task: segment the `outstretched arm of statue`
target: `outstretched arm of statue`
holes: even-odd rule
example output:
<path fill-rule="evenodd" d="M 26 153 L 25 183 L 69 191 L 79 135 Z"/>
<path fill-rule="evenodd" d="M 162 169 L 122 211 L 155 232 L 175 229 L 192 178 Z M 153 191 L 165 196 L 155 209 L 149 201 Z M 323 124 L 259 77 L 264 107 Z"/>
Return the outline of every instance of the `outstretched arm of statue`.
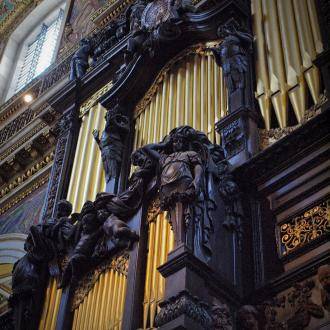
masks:
<path fill-rule="evenodd" d="M 251 44 L 253 40 L 253 36 L 249 33 L 236 30 L 235 32 L 238 38 L 239 36 L 240 40 L 245 43 L 248 48 Z"/>
<path fill-rule="evenodd" d="M 159 160 L 160 156 L 160 154 L 159 150 L 162 150 L 166 148 L 167 144 L 168 143 L 155 143 L 153 144 L 148 144 L 144 146 L 143 145 L 143 150 L 150 156 L 154 159 Z"/>
<path fill-rule="evenodd" d="M 100 144 L 99 134 L 99 130 L 95 129 L 94 129 L 92 133 L 95 140 L 98 145 Z"/>

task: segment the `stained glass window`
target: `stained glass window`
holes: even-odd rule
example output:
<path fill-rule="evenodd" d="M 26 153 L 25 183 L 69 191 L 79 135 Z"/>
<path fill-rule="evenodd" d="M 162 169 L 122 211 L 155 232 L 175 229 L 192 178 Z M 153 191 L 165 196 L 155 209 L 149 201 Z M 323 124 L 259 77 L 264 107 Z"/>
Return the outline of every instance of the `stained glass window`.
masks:
<path fill-rule="evenodd" d="M 39 33 L 34 41 L 28 45 L 26 53 L 22 67 L 21 67 L 15 91 L 15 93 L 20 90 L 33 79 L 40 74 L 53 62 L 55 53 L 55 49 L 57 41 L 59 34 L 61 24 L 63 17 L 64 12 L 61 8 L 56 19 L 49 25 L 43 24 L 42 25 Z"/>

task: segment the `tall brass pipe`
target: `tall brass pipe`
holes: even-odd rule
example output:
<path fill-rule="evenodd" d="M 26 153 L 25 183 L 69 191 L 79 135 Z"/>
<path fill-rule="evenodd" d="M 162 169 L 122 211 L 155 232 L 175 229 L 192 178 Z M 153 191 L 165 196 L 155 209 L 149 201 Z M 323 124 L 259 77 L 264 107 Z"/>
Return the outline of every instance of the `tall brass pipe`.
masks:
<path fill-rule="evenodd" d="M 57 281 L 55 278 L 51 278 L 49 282 L 48 286 L 46 290 L 43 309 L 39 325 L 39 330 L 47 329 L 52 330 L 56 328 L 56 324 L 59 307 L 62 294 L 62 290 L 57 288 Z"/>
<path fill-rule="evenodd" d="M 311 94 L 315 104 L 319 101 L 320 91 L 320 76 L 318 70 L 313 64 L 316 54 L 322 52 L 323 48 L 314 0 L 252 0 L 253 28 L 256 39 L 257 52 L 256 61 L 257 84 L 256 89 L 256 95 L 267 130 L 271 125 L 271 110 L 274 109 L 279 126 L 283 128 L 288 125 L 289 100 L 291 104 L 298 122 L 302 122 L 306 109 L 306 94 L 308 89 Z"/>

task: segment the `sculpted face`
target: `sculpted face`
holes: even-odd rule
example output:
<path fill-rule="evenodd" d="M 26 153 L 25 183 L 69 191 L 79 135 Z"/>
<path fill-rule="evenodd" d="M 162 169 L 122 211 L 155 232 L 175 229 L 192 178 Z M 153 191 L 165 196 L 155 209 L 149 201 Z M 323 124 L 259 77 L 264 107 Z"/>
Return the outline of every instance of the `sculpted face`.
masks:
<path fill-rule="evenodd" d="M 325 290 L 329 291 L 330 289 L 330 265 L 322 265 L 318 270 L 318 278 L 320 283 Z"/>
<path fill-rule="evenodd" d="M 172 143 L 174 153 L 175 152 L 184 151 L 186 146 L 186 141 L 181 137 L 174 137 Z"/>
<path fill-rule="evenodd" d="M 135 167 L 136 166 L 142 167 L 145 161 L 145 155 L 139 150 L 135 151 L 132 155 L 132 163 Z"/>

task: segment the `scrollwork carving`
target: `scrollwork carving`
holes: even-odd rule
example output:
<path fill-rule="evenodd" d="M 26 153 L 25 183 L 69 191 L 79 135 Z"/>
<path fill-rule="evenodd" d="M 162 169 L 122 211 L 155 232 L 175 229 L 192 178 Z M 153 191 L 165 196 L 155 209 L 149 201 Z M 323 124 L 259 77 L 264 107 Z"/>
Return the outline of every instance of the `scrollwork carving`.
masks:
<path fill-rule="evenodd" d="M 182 291 L 176 296 L 171 297 L 170 299 L 162 302 L 159 305 L 161 308 L 160 312 L 156 315 L 155 322 L 156 326 L 159 327 L 173 320 L 181 315 L 187 315 L 196 322 L 200 324 L 203 329 L 211 329 L 213 322 L 212 318 L 210 315 L 210 309 L 209 305 L 204 302 L 193 296 L 187 291 Z"/>
<path fill-rule="evenodd" d="M 329 201 L 325 201 L 305 212 L 284 223 L 282 223 L 278 229 L 278 233 L 280 237 L 280 244 L 281 254 L 285 256 L 310 243 L 316 239 L 330 232 L 330 225 L 328 217 L 329 207 Z"/>

